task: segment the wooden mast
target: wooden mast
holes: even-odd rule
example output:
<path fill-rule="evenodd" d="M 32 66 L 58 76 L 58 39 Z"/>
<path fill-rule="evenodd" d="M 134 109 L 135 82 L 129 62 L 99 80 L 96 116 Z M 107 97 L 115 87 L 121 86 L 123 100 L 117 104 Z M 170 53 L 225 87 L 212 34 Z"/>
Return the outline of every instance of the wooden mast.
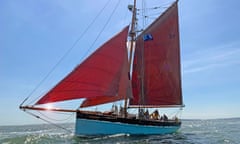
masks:
<path fill-rule="evenodd" d="M 132 62 L 133 48 L 135 40 L 136 35 L 135 31 L 136 11 L 136 0 L 134 0 L 134 4 L 132 10 L 131 8 L 132 14 L 132 19 L 130 33 L 131 40 L 130 41 L 130 52 L 129 56 L 130 54 L 129 61 L 129 70 L 128 75 L 130 83 L 131 83 L 131 78 L 130 73 Z M 124 102 L 124 116 L 126 119 L 127 115 L 127 109 L 128 99 L 127 95 L 125 95 Z"/>

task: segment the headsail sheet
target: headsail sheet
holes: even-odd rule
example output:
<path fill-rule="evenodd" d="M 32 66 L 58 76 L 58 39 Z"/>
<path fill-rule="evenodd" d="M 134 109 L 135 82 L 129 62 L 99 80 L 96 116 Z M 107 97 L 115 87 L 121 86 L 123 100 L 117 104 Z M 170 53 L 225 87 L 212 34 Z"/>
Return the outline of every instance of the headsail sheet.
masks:
<path fill-rule="evenodd" d="M 135 105 L 141 105 L 147 107 L 163 107 L 170 106 L 182 105 L 181 79 L 180 56 L 179 32 L 178 23 L 178 11 L 177 2 L 176 2 L 167 10 L 141 34 L 137 37 L 133 66 L 132 82 L 133 92 L 133 98 L 130 102 L 130 107 Z"/>
<path fill-rule="evenodd" d="M 39 100 L 38 100 L 36 104 L 42 104 L 62 101 L 82 98 L 86 98 L 86 103 L 90 102 L 93 99 L 99 98 L 103 97 L 103 101 L 99 99 L 95 104 L 98 104 L 123 99 L 127 92 L 127 87 L 129 87 L 128 77 L 127 72 L 128 72 L 127 65 L 127 53 L 126 44 L 128 33 L 128 26 L 119 33 L 111 39 L 104 44 L 91 55 L 82 63 L 78 66 L 67 76 L 45 95 Z"/>

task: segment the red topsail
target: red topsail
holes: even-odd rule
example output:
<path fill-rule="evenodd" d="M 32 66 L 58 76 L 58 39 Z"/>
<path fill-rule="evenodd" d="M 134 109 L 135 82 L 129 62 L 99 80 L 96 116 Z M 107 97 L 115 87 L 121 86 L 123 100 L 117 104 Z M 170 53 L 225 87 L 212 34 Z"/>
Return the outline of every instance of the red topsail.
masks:
<path fill-rule="evenodd" d="M 133 98 L 130 102 L 131 106 L 137 105 L 141 105 L 145 107 L 163 107 L 175 105 L 178 106 L 182 105 L 181 79 L 180 66 L 180 47 L 179 40 L 178 17 L 178 11 L 177 2 L 176 2 L 152 24 L 141 34 L 138 37 L 136 43 L 136 47 L 133 65 L 132 83 L 133 91 Z"/>
<path fill-rule="evenodd" d="M 128 65 L 126 44 L 128 33 L 128 27 L 127 27 L 114 37 L 108 41 L 90 56 L 74 70 L 51 90 L 35 104 L 42 104 L 61 101 L 83 98 L 87 98 L 86 99 L 83 106 L 95 105 L 118 100 L 123 99 L 126 94 L 128 89 L 130 85 L 128 81 L 128 72 L 127 63 Z M 98 98 L 98 101 L 91 101 Z"/>

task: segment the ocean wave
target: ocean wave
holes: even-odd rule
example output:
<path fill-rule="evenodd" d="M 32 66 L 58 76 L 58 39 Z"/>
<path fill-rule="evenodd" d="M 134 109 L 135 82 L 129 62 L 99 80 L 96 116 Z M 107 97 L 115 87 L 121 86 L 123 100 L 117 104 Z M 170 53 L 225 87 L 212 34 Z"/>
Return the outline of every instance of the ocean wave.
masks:
<path fill-rule="evenodd" d="M 76 144 L 80 143 L 95 144 L 110 144 L 114 143 L 119 144 L 137 143 L 146 144 L 157 144 L 161 143 L 172 144 L 204 144 L 208 143 L 215 144 L 239 144 L 240 142 L 239 138 L 240 130 L 239 119 L 218 119 L 214 120 L 191 120 L 183 121 L 182 127 L 178 133 L 165 135 L 136 135 L 122 134 L 88 137 L 90 136 L 76 137 L 73 133 L 69 133 L 64 130 L 55 127 L 50 125 L 41 125 L 19 126 L 10 126 L 0 127 L 0 143 L 3 144 L 67 144 Z M 61 125 L 69 130 L 74 131 L 74 124 Z"/>

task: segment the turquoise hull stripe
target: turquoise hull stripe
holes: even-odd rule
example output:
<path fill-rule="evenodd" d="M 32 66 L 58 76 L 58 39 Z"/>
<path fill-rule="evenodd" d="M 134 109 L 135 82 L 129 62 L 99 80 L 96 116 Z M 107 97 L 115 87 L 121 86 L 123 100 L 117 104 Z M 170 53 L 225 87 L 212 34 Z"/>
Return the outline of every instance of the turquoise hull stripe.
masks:
<path fill-rule="evenodd" d="M 76 119 L 76 123 L 75 134 L 78 135 L 108 135 L 124 133 L 125 134 L 141 135 L 142 134 L 146 135 L 155 134 L 167 134 L 176 132 L 180 127 L 181 126 L 148 126 L 142 125 L 128 124 L 117 122 L 99 121 L 95 120 L 83 119 Z"/>

